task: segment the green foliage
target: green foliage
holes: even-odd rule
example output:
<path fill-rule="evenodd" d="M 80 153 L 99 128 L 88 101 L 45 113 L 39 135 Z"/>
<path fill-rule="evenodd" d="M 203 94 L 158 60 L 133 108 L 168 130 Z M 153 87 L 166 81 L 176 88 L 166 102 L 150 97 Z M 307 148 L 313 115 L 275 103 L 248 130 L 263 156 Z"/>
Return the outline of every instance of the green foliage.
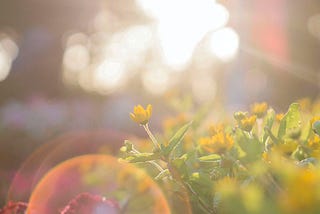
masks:
<path fill-rule="evenodd" d="M 205 123 L 210 109 L 206 106 L 193 116 L 195 123 L 190 122 L 181 126 L 176 132 L 169 130 L 173 136 L 167 144 L 160 144 L 160 151 L 142 153 L 136 150 L 131 142 L 127 141 L 121 149 L 124 160 L 134 163 L 149 162 L 158 170 L 157 174 L 150 173 L 161 186 L 170 200 L 175 201 L 171 206 L 174 214 L 187 211 L 179 211 L 179 207 L 184 207 L 176 197 L 187 197 L 186 201 L 191 202 L 192 213 L 276 213 L 280 214 L 303 213 L 320 213 L 319 205 L 320 201 L 320 168 L 318 159 L 320 158 L 320 120 L 314 120 L 313 124 L 309 120 L 314 116 L 312 112 L 300 111 L 300 104 L 296 103 L 291 104 L 288 110 L 282 118 L 265 103 L 255 105 L 251 113 L 239 111 L 233 114 L 234 122 L 227 119 L 220 124 L 214 124 L 214 128 L 210 131 L 206 130 L 207 124 Z M 164 140 L 168 133 L 156 135 Z M 156 138 L 151 141 L 157 142 Z"/>
<path fill-rule="evenodd" d="M 131 163 L 145 162 L 148 161 L 156 160 L 160 158 L 160 153 L 141 153 L 137 154 L 133 154 L 125 158 L 125 160 Z"/>
<path fill-rule="evenodd" d="M 320 121 L 316 121 L 312 124 L 312 128 L 316 134 L 320 135 Z"/>
<path fill-rule="evenodd" d="M 275 118 L 275 111 L 273 109 L 269 109 L 265 118 L 264 123 L 264 132 L 262 134 L 263 138 L 262 136 L 262 142 L 265 143 L 266 143 L 266 141 L 269 135 L 270 135 L 270 131 L 273 125 Z"/>
<path fill-rule="evenodd" d="M 244 153 L 245 153 L 243 158 L 241 159 L 247 162 L 248 161 L 252 161 L 256 160 L 260 158 L 264 148 L 264 146 L 258 139 L 258 138 L 251 136 L 243 131 L 238 129 L 236 132 L 235 137 L 236 141 L 241 148 Z"/>
<path fill-rule="evenodd" d="M 199 161 L 206 162 L 216 162 L 217 160 L 221 160 L 221 156 L 217 154 L 212 154 L 204 156 L 203 156 L 199 158 Z"/>
<path fill-rule="evenodd" d="M 278 134 L 278 138 L 281 139 L 290 131 L 294 129 L 299 129 L 301 125 L 300 106 L 298 103 L 295 103 L 291 104 L 288 111 L 280 122 L 280 124 Z"/>
<path fill-rule="evenodd" d="M 168 145 L 166 146 L 162 145 L 162 152 L 165 157 L 168 157 L 174 150 L 182 140 L 185 134 L 188 130 L 192 124 L 192 122 L 189 122 L 179 129 L 175 134 L 170 140 Z"/>

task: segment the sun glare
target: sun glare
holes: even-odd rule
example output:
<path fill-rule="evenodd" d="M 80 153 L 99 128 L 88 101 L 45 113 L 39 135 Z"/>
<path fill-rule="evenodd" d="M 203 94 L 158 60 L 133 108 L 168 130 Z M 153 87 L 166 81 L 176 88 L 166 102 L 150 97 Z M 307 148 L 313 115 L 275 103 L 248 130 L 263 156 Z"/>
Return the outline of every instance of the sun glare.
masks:
<path fill-rule="evenodd" d="M 225 7 L 210 0 L 192 0 L 188 1 L 178 0 L 137 0 L 137 2 L 147 15 L 151 16 L 157 22 L 157 32 L 160 42 L 164 63 L 178 70 L 184 69 L 191 57 L 196 46 L 209 31 L 217 29 L 224 26 L 227 22 L 229 17 L 229 13 Z"/>
<path fill-rule="evenodd" d="M 135 0 L 145 14 L 151 18 L 151 23 L 134 25 L 111 32 L 101 31 L 88 34 L 78 32 L 68 36 L 65 43 L 66 47 L 63 59 L 63 65 L 64 71 L 63 76 L 65 83 L 75 86 L 79 86 L 85 90 L 106 94 L 112 92 L 121 86 L 136 74 L 140 73 L 142 84 L 146 90 L 153 94 L 158 95 L 163 93 L 167 90 L 170 79 L 167 72 L 175 72 L 171 75 L 178 75 L 186 69 L 197 54 L 196 48 L 203 48 L 201 45 L 212 31 L 211 40 L 208 46 L 213 54 L 222 61 L 228 61 L 237 51 L 239 43 L 238 35 L 230 28 L 226 28 L 229 18 L 229 12 L 224 6 L 212 0 L 191 0 L 187 1 L 179 0 Z M 146 69 L 146 65 L 153 61 L 157 64 L 151 71 L 145 72 L 138 72 Z M 101 23 L 105 18 L 105 12 L 99 18 Z M 195 91 L 200 91 L 201 86 L 194 86 Z M 212 58 L 211 52 L 208 57 Z"/>
<path fill-rule="evenodd" d="M 105 57 L 111 56 L 117 58 L 122 61 L 131 66 L 137 66 L 142 63 L 145 52 L 150 47 L 152 43 L 153 35 L 152 31 L 150 27 L 141 25 L 142 26 L 134 26 L 124 31 L 120 32 L 114 34 L 111 39 L 107 44 L 104 51 Z"/>

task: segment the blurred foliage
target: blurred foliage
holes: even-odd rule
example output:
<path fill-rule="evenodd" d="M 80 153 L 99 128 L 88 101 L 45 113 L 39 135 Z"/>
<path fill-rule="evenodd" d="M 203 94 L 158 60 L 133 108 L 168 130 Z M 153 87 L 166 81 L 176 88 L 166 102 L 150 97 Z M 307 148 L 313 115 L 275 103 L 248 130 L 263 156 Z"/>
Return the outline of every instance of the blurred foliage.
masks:
<path fill-rule="evenodd" d="M 126 141 L 120 152 L 121 159 L 144 166 L 156 179 L 167 195 L 172 207 L 173 213 L 182 213 L 176 203 L 177 197 L 187 193 L 179 203 L 191 203 L 192 213 L 319 213 L 320 191 L 320 168 L 318 162 L 320 155 L 320 120 L 319 99 L 312 103 L 310 99 L 302 99 L 290 105 L 285 115 L 278 113 L 266 103 L 256 103 L 251 106 L 250 112 L 241 111 L 234 113 L 234 120 L 227 116 L 220 121 L 213 123 L 207 120 L 211 111 L 202 114 L 201 119 L 197 118 L 200 113 L 182 112 L 180 108 L 176 108 L 178 115 L 163 120 L 163 134 L 157 134 L 156 140 L 151 132 L 151 141 L 160 146 L 160 150 L 156 149 L 151 150 L 149 145 Z M 173 190 L 181 194 L 169 194 Z M 187 121 L 197 121 L 192 123 Z M 146 165 L 142 163 L 151 163 Z"/>

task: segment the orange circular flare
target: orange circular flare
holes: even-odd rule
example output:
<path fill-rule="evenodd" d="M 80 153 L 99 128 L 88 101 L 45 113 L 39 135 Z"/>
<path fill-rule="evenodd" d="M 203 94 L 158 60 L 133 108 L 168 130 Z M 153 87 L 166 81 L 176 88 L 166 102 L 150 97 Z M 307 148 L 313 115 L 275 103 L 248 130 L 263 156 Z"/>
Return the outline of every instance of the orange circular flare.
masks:
<path fill-rule="evenodd" d="M 60 164 L 53 168 L 43 177 L 34 190 L 30 198 L 27 214 L 42 213 L 51 214 L 60 212 L 68 203 L 72 199 L 78 195 L 85 192 L 100 196 L 117 201 L 123 213 L 159 213 L 163 214 L 170 213 L 170 209 L 166 199 L 160 188 L 157 185 L 144 171 L 128 163 L 119 163 L 117 159 L 113 157 L 105 155 L 85 155 L 70 159 Z"/>
<path fill-rule="evenodd" d="M 15 174 L 7 194 L 7 201 L 27 201 L 29 198 L 35 186 L 47 172 L 58 164 L 64 161 L 77 156 L 89 154 L 116 154 L 118 151 L 121 144 L 125 138 L 126 134 L 113 131 L 114 130 L 97 130 L 93 131 L 81 131 L 72 132 L 59 136 L 48 142 L 44 143 L 31 154 L 22 164 Z"/>

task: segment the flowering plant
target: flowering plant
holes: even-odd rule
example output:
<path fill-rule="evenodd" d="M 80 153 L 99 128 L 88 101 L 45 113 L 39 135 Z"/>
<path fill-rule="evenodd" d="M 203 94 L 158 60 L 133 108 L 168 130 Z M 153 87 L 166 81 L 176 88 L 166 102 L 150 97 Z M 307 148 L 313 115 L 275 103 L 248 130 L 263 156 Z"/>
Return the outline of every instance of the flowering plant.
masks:
<path fill-rule="evenodd" d="M 233 120 L 225 118 L 225 120 L 207 126 L 206 115 L 209 111 L 201 111 L 188 119 L 180 116 L 166 120 L 164 124 L 164 133 L 155 137 L 149 129 L 149 123 L 151 115 L 151 108 L 150 104 L 145 110 L 142 106 L 135 107 L 131 117 L 133 121 L 143 126 L 150 138 L 153 148 L 148 151 L 143 147 L 138 149 L 139 142 L 126 141 L 121 149 L 121 159 L 144 167 L 159 184 L 166 194 L 173 213 L 179 213 L 186 212 L 185 204 L 191 205 L 189 212 L 196 213 L 312 213 L 319 213 L 320 191 L 320 168 L 318 162 L 320 155 L 320 118 L 315 116 L 320 113 L 318 107 L 320 102 L 306 105 L 306 100 L 300 100 L 299 102 L 291 104 L 286 114 L 279 114 L 265 103 L 257 103 L 251 106 L 250 112 L 235 112 Z"/>
<path fill-rule="evenodd" d="M 152 106 L 135 106 L 130 116 L 132 120 L 143 128 L 148 136 L 147 140 L 125 140 L 119 154 L 119 160 L 103 155 L 87 155 L 74 158 L 51 171 L 34 191 L 29 203 L 11 202 L 2 209 L 0 213 L 33 213 L 32 208 L 37 208 L 45 202 L 51 206 L 55 200 L 59 209 L 53 210 L 43 205 L 53 213 L 130 213 L 268 213 L 320 213 L 319 203 L 320 199 L 320 168 L 319 164 L 320 152 L 320 101 L 316 101 L 312 104 L 307 98 L 290 105 L 286 113 L 278 113 L 266 103 L 257 103 L 251 106 L 251 110 L 235 112 L 232 117 L 224 116 L 218 121 L 212 122 L 210 107 L 206 106 L 194 114 L 179 109 L 177 116 L 168 118 L 163 121 L 163 132 L 154 134 L 151 127 L 152 113 Z M 67 183 L 64 193 L 55 188 Z M 67 203 L 62 200 L 65 195 L 65 199 L 75 196 Z M 55 194 L 61 200 L 56 202 Z M 93 191 L 86 192 L 88 188 Z"/>

